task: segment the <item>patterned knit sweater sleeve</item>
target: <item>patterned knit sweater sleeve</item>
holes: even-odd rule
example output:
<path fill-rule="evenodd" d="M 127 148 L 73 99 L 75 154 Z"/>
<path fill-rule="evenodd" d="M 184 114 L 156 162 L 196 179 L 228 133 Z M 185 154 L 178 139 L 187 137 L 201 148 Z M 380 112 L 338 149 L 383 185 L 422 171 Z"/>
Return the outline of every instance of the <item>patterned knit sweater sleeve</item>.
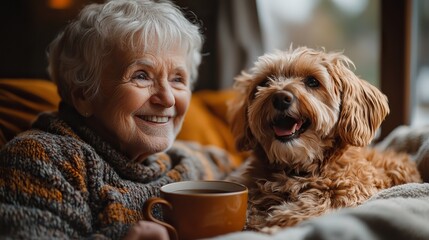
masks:
<path fill-rule="evenodd" d="M 23 239 L 92 239 L 119 239 L 125 235 L 130 225 L 143 219 L 142 210 L 143 204 L 148 198 L 159 195 L 159 188 L 167 183 L 184 180 L 205 179 L 221 179 L 233 169 L 227 154 L 221 150 L 183 142 L 177 142 L 166 152 L 153 155 L 138 163 L 131 162 L 123 155 L 85 126 L 76 112 L 61 103 L 59 114 L 42 114 L 34 124 L 34 129 L 21 134 L 6 145 L 0 151 L 0 238 Z M 156 208 L 155 215 L 161 216 L 160 210 Z"/>

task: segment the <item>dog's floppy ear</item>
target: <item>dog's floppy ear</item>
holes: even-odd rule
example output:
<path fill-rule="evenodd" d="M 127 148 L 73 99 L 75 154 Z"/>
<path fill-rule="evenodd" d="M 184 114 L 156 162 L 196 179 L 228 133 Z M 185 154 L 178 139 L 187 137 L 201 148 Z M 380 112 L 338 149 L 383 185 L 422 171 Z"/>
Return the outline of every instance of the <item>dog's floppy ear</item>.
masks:
<path fill-rule="evenodd" d="M 236 148 L 241 151 L 249 150 L 255 147 L 257 143 L 250 129 L 248 119 L 248 105 L 250 100 L 251 84 L 252 80 L 251 75 L 243 71 L 240 75 L 235 78 L 234 89 L 236 92 L 236 96 L 232 100 L 228 102 L 228 118 L 231 128 L 232 133 L 235 138 Z"/>
<path fill-rule="evenodd" d="M 336 53 L 331 55 L 326 66 L 331 76 L 338 86 L 341 100 L 341 106 L 339 119 L 337 129 L 337 134 L 344 143 L 356 146 L 365 146 L 369 144 L 373 138 L 377 130 L 389 112 L 389 109 L 387 97 L 376 88 L 367 82 L 358 78 L 347 66 L 354 64 L 348 58 L 341 54 Z"/>

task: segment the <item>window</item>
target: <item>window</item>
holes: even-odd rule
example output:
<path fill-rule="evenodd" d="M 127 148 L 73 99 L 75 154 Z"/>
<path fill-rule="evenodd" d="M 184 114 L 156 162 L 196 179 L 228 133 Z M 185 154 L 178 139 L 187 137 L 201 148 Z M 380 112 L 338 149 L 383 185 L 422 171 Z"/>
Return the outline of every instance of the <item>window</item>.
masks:
<path fill-rule="evenodd" d="M 414 0 L 412 8 L 412 18 L 411 57 L 411 124 L 416 126 L 429 124 L 429 1 L 425 0 Z"/>
<path fill-rule="evenodd" d="M 379 85 L 379 1 L 374 0 L 257 0 L 258 12 L 260 19 L 264 51 L 271 51 L 274 49 L 280 49 L 284 50 L 289 48 L 290 44 L 294 46 L 306 46 L 314 48 L 319 48 L 323 47 L 328 51 L 343 51 L 355 64 L 356 68 L 355 73 L 362 78 L 376 86 Z"/>

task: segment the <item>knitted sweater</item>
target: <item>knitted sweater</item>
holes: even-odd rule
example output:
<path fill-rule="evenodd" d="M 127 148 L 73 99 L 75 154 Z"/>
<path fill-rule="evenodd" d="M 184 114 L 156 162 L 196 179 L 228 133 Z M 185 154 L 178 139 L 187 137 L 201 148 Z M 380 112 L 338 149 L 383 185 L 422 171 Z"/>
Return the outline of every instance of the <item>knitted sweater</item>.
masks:
<path fill-rule="evenodd" d="M 41 114 L 33 125 L 33 129 L 19 135 L 0 150 L 0 238 L 7 237 L 14 239 L 51 239 L 56 238 L 63 239 L 104 238 L 119 239 L 126 234 L 128 227 L 132 224 L 143 219 L 142 210 L 143 203 L 150 197 L 159 195 L 159 188 L 167 183 L 184 180 L 203 179 L 219 179 L 232 170 L 228 156 L 218 149 L 177 141 L 168 151 L 150 156 L 145 161 L 138 163 L 131 162 L 126 156 L 119 152 L 84 125 L 82 118 L 71 108 L 62 103 L 58 112 Z M 155 209 L 155 214 L 160 214 L 159 209 Z"/>

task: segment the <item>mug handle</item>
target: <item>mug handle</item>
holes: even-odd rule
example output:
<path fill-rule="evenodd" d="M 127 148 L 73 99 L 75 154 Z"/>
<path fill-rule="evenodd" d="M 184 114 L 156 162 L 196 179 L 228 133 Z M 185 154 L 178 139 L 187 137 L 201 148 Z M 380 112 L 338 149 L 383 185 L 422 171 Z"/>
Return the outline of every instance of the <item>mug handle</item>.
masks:
<path fill-rule="evenodd" d="M 171 209 L 174 207 L 169 203 L 169 202 L 162 198 L 156 197 L 152 197 L 154 198 L 149 198 L 143 205 L 143 215 L 145 219 L 154 222 L 163 226 L 166 227 L 169 233 L 170 237 L 171 240 L 179 240 L 177 232 L 173 226 L 157 219 L 152 215 L 152 210 L 154 205 L 157 204 L 161 204 L 166 206 Z"/>

